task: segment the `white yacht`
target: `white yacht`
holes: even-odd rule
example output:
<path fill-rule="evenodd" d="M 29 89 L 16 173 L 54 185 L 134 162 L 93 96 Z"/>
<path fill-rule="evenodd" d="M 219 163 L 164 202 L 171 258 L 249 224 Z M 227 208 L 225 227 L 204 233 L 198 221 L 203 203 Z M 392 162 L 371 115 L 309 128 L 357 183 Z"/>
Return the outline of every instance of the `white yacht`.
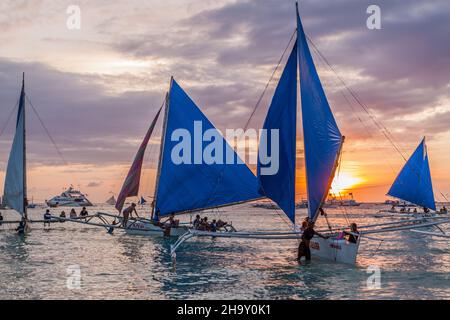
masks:
<path fill-rule="evenodd" d="M 82 207 L 93 206 L 93 204 L 87 199 L 86 195 L 75 189 L 71 185 L 71 187 L 58 196 L 53 197 L 51 200 L 46 201 L 47 205 L 50 207 L 66 206 L 73 207 Z"/>

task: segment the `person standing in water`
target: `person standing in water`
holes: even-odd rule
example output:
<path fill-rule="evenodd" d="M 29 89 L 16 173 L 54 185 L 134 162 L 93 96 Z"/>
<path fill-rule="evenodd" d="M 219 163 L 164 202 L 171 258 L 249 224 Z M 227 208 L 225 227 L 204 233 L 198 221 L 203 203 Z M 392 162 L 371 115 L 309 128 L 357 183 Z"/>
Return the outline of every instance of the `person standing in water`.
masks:
<path fill-rule="evenodd" d="M 21 235 L 25 234 L 26 224 L 26 223 L 25 219 L 22 219 L 19 224 L 20 225 L 16 228 L 16 232 L 20 235 Z"/>
<path fill-rule="evenodd" d="M 310 241 L 315 235 L 324 239 L 328 239 L 328 237 L 322 235 L 314 230 L 315 225 L 313 221 L 309 221 L 307 227 L 303 231 L 301 241 L 298 248 L 298 256 L 297 260 L 301 265 L 301 257 L 305 257 L 306 261 L 311 261 Z"/>

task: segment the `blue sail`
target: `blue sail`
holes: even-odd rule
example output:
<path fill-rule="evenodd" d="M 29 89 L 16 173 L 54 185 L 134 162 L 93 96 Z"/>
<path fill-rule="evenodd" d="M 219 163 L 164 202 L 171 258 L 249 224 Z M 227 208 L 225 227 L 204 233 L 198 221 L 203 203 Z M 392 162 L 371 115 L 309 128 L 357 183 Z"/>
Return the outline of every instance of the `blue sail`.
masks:
<path fill-rule="evenodd" d="M 144 197 L 141 196 L 139 203 L 140 205 L 144 205 L 148 202 L 144 199 Z"/>
<path fill-rule="evenodd" d="M 294 224 L 295 222 L 295 181 L 296 159 L 296 131 L 297 109 L 297 45 L 295 44 L 288 60 L 273 97 L 263 128 L 267 135 L 265 138 L 261 137 L 260 148 L 260 154 L 258 158 L 258 170 L 259 190 L 260 194 L 274 200 Z M 278 144 L 279 157 L 277 173 L 265 174 L 264 170 L 273 165 L 273 163 L 263 163 L 266 161 L 261 161 L 261 151 L 268 155 L 269 151 L 276 152 L 276 147 L 272 145 L 272 138 L 273 130 L 278 130 L 278 139 L 273 142 Z"/>
<path fill-rule="evenodd" d="M 425 141 L 425 137 L 407 162 L 397 177 L 390 189 L 388 194 L 392 196 L 432 210 L 436 210 L 434 195 L 430 171 L 427 150 Z"/>
<path fill-rule="evenodd" d="M 257 179 L 247 166 L 240 160 L 235 152 L 219 132 L 178 84 L 173 79 L 170 92 L 167 111 L 160 172 L 156 195 L 156 210 L 161 217 L 174 213 L 180 213 L 234 204 L 255 199 L 260 197 L 257 191 Z M 219 157 L 214 161 L 206 163 L 202 157 L 209 151 L 213 154 L 228 154 L 235 158 L 233 164 L 226 161 L 220 161 Z M 209 135 L 211 142 L 204 142 L 202 137 Z M 214 152 L 210 151 L 212 142 L 217 148 Z M 187 147 L 180 150 L 180 146 Z"/>
<path fill-rule="evenodd" d="M 18 109 L 15 134 L 8 162 L 5 181 L 4 190 L 3 204 L 23 215 L 25 214 L 25 174 L 26 176 L 25 167 L 25 154 L 24 156 L 25 148 L 25 93 L 24 82 L 23 80 Z"/>
<path fill-rule="evenodd" d="M 310 52 L 297 7 L 297 28 L 298 38 L 297 42 L 298 48 L 301 90 L 302 112 L 304 139 L 306 173 L 307 185 L 309 217 L 314 221 L 317 219 L 319 211 L 328 194 L 334 176 L 343 138 L 337 125 L 322 86 Z"/>

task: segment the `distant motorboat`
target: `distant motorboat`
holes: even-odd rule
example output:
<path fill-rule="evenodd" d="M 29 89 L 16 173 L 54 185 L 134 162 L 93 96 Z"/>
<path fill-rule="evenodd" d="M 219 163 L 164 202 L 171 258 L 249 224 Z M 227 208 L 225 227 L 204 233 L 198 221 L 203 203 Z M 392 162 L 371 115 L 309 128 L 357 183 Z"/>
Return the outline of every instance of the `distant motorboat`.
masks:
<path fill-rule="evenodd" d="M 300 202 L 296 203 L 296 204 L 295 208 L 298 209 L 307 209 L 308 207 L 308 202 L 307 200 L 303 200 Z"/>
<path fill-rule="evenodd" d="M 258 202 L 255 202 L 255 203 L 251 205 L 256 208 L 271 209 L 279 209 L 279 206 L 276 204 L 272 202 L 262 201 Z"/>
<path fill-rule="evenodd" d="M 53 197 L 51 200 L 46 201 L 46 204 L 50 207 L 66 206 L 69 207 L 81 207 L 94 206 L 87 198 L 85 194 L 81 193 L 81 191 L 74 189 L 71 185 L 71 187 L 58 196 Z"/>
<path fill-rule="evenodd" d="M 351 207 L 360 206 L 360 203 L 355 200 L 353 196 L 353 193 L 349 193 L 350 198 L 337 198 L 336 196 L 330 195 L 329 199 L 324 203 L 324 207 L 340 207 L 338 206 L 345 207 Z"/>
<path fill-rule="evenodd" d="M 351 207 L 360 206 L 360 203 L 352 199 L 344 200 L 343 200 L 332 199 L 325 202 L 324 207 L 336 207 L 340 206 L 347 207 Z"/>
<path fill-rule="evenodd" d="M 261 201 L 253 204 L 252 206 L 256 208 L 271 209 L 280 209 L 278 205 L 275 203 L 273 202 Z M 305 200 L 300 201 L 302 202 L 297 202 L 295 206 L 296 209 L 307 209 L 308 207 L 308 202 Z"/>
<path fill-rule="evenodd" d="M 386 200 L 384 204 L 389 205 L 391 205 L 395 207 L 415 207 L 417 206 L 413 204 L 408 202 L 402 201 L 404 202 L 402 202 L 398 200 Z"/>

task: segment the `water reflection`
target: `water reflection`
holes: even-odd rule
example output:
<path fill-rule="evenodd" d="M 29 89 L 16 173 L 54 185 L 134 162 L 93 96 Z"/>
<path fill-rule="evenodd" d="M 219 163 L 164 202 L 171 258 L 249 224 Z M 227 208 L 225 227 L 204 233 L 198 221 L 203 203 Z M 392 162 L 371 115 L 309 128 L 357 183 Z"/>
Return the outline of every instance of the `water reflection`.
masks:
<path fill-rule="evenodd" d="M 171 239 L 128 236 L 119 232 L 109 236 L 105 230 L 79 225 L 66 224 L 53 225 L 50 230 L 44 231 L 41 226 L 35 226 L 29 236 L 22 238 L 11 232 L 0 232 L 0 267 L 3 275 L 0 279 L 0 299 L 9 298 L 116 299 L 257 299 L 347 299 L 450 298 L 448 275 L 450 264 L 448 241 L 426 237 L 406 231 L 394 234 L 378 235 L 376 240 L 363 240 L 357 266 L 349 266 L 331 263 L 315 259 L 309 264 L 299 266 L 295 260 L 298 241 L 274 241 L 227 239 L 193 239 L 182 246 L 177 255 L 177 267 L 174 271 L 169 253 Z M 282 219 L 273 211 L 242 206 L 229 212 L 224 212 L 219 216 L 209 216 L 233 222 L 238 229 L 275 229 L 287 227 Z M 347 217 L 351 220 L 362 224 L 382 222 L 371 215 L 379 208 L 362 207 L 353 210 Z M 80 266 L 82 281 L 80 290 L 67 289 L 67 268 L 74 265 Z M 374 290 L 367 287 L 367 266 L 380 266 L 382 289 Z M 346 219 L 341 211 L 329 209 L 328 214 L 334 224 L 346 223 Z M 37 211 L 35 216 L 40 217 L 41 213 Z"/>

